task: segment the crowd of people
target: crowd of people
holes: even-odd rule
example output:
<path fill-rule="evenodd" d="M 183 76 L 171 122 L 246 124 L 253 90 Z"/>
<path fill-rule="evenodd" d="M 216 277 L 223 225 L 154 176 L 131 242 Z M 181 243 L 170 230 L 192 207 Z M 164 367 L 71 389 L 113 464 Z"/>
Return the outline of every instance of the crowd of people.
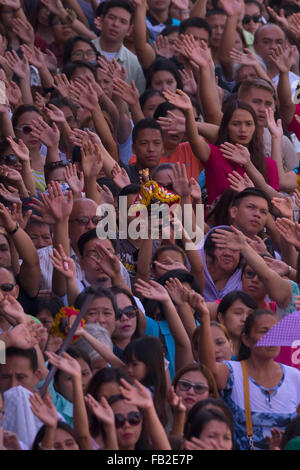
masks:
<path fill-rule="evenodd" d="M 284 336 L 268 346 L 255 346 L 279 321 L 300 309 L 300 75 L 300 0 L 29 0 L 0 0 L 0 407 L 0 450 L 271 450 L 300 449 L 300 390 L 299 343 L 287 344 Z"/>

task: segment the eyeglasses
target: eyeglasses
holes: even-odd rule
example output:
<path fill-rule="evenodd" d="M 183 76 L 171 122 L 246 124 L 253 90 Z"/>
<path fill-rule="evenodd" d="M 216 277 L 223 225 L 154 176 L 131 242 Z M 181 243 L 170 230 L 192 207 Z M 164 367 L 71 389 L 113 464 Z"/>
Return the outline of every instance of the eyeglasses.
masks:
<path fill-rule="evenodd" d="M 179 380 L 178 382 L 178 386 L 181 391 L 189 391 L 192 387 L 196 394 L 201 395 L 205 393 L 205 392 L 209 390 L 209 387 L 205 385 L 201 384 L 193 384 L 187 381 L 183 380 Z"/>
<path fill-rule="evenodd" d="M 94 225 L 97 226 L 97 225 L 102 219 L 101 217 L 97 216 L 90 217 L 86 216 L 84 216 L 82 217 L 70 220 L 70 222 L 76 221 L 79 225 L 83 226 L 87 226 L 91 220 Z"/>
<path fill-rule="evenodd" d="M 254 279 L 257 275 L 258 274 L 254 271 L 246 270 L 243 272 L 243 276 L 247 279 Z"/>
<path fill-rule="evenodd" d="M 141 423 L 142 419 L 141 413 L 139 412 L 129 412 L 127 416 L 120 414 L 115 414 L 115 424 L 116 428 L 120 428 L 123 427 L 126 422 L 127 421 L 130 425 L 135 426 L 139 425 Z"/>
<path fill-rule="evenodd" d="M 67 166 L 72 162 L 68 160 L 67 161 L 57 160 L 59 161 L 51 162 L 45 165 L 44 170 L 48 171 L 51 170 L 62 167 L 66 167 Z"/>
<path fill-rule="evenodd" d="M 13 290 L 13 289 L 16 285 L 17 284 L 5 283 L 1 285 L 0 284 L 0 289 L 5 292 L 9 292 Z"/>
<path fill-rule="evenodd" d="M 123 309 L 118 309 L 116 316 L 116 320 L 122 319 L 121 318 L 123 314 L 128 318 L 133 318 L 137 316 L 137 309 L 136 307 L 132 305 L 133 306 L 129 306 Z"/>
<path fill-rule="evenodd" d="M 251 16 L 249 15 L 245 15 L 242 21 L 243 24 L 248 24 L 252 21 L 251 20 L 255 23 L 257 23 L 261 22 L 261 16 L 259 15 L 255 15 Z"/>
<path fill-rule="evenodd" d="M 92 49 L 88 49 L 90 50 L 82 51 L 84 50 L 79 50 L 72 52 L 71 56 L 78 58 L 89 57 L 89 58 L 94 57 L 96 56 L 96 52 Z"/>
<path fill-rule="evenodd" d="M 21 161 L 20 160 L 16 155 L 11 154 L 4 157 L 0 160 L 0 164 L 6 164 L 8 166 L 14 166 Z"/>
<path fill-rule="evenodd" d="M 22 132 L 23 134 L 27 135 L 33 131 L 31 130 L 33 130 L 31 126 L 27 125 L 25 125 L 20 128 L 16 128 L 16 130 L 18 130 Z"/>

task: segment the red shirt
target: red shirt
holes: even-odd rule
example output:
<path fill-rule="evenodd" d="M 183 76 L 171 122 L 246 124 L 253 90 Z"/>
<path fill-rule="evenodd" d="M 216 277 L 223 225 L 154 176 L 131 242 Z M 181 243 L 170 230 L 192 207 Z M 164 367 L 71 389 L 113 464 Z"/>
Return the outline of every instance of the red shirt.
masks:
<path fill-rule="evenodd" d="M 296 105 L 295 113 L 293 118 L 291 122 L 288 124 L 287 128 L 289 132 L 291 132 L 295 133 L 298 139 L 300 140 L 300 125 L 296 120 L 295 115 L 296 115 L 300 116 L 300 103 Z"/>

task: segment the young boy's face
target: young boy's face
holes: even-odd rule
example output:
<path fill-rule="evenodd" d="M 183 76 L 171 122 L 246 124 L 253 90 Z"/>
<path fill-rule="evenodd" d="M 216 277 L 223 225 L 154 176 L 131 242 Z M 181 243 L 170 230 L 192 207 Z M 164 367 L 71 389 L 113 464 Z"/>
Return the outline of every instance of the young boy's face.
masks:
<path fill-rule="evenodd" d="M 109 10 L 106 15 L 101 18 L 101 35 L 106 41 L 110 41 L 114 43 L 119 42 L 123 42 L 124 39 L 129 32 L 130 28 L 131 15 L 128 11 L 123 8 L 119 7 L 114 7 Z"/>

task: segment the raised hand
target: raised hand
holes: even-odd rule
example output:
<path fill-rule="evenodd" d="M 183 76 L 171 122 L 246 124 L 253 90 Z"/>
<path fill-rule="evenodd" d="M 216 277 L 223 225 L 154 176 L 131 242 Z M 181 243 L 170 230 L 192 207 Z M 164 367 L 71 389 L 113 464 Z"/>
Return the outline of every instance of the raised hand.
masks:
<path fill-rule="evenodd" d="M 77 146 L 82 147 L 88 142 L 89 138 L 87 132 L 77 128 L 76 128 L 72 130 L 69 137 L 72 143 Z"/>
<path fill-rule="evenodd" d="M 185 54 L 188 58 L 192 65 L 198 66 L 199 68 L 208 67 L 212 59 L 211 52 L 206 43 L 202 39 L 200 42 L 196 42 L 193 37 L 184 36 L 183 41 L 183 45 Z"/>
<path fill-rule="evenodd" d="M 233 251 L 240 251 L 244 248 L 247 243 L 247 240 L 245 235 L 237 229 L 231 225 L 231 231 L 221 229 L 217 229 L 213 232 L 212 236 L 212 240 L 213 240 L 217 248 L 225 248 L 229 249 Z"/>
<path fill-rule="evenodd" d="M 270 57 L 281 73 L 282 72 L 289 72 L 293 64 L 293 57 L 294 51 L 292 46 L 288 46 L 284 49 L 281 45 L 277 45 L 276 48 L 272 49 L 270 53 Z"/>
<path fill-rule="evenodd" d="M 226 143 L 220 145 L 220 148 L 222 153 L 224 157 L 241 165 L 242 166 L 244 166 L 251 161 L 249 150 L 246 147 L 239 144 L 234 145 L 228 142 L 224 142 Z"/>
<path fill-rule="evenodd" d="M 220 7 L 226 12 L 228 16 L 234 16 L 239 15 L 240 11 L 241 11 L 244 5 L 244 4 L 243 0 L 219 0 Z"/>
<path fill-rule="evenodd" d="M 51 181 L 48 187 L 48 195 L 43 193 L 43 202 L 46 204 L 47 208 L 53 216 L 56 222 L 68 217 L 71 213 L 73 206 L 73 197 L 71 191 L 67 191 L 65 196 L 60 186 L 57 181 Z"/>
<path fill-rule="evenodd" d="M 14 230 L 16 224 L 9 211 L 1 202 L 0 205 L 0 220 L 1 226 L 5 228 L 8 232 Z"/>
<path fill-rule="evenodd" d="M 298 189 L 296 189 L 293 194 L 294 198 L 295 198 L 295 202 L 298 208 L 299 207 L 300 209 L 300 193 Z"/>
<path fill-rule="evenodd" d="M 290 269 L 288 265 L 284 262 L 281 260 L 275 259 L 269 256 L 265 256 L 264 259 L 264 260 L 270 269 L 271 269 L 281 276 L 281 277 L 286 276 Z"/>
<path fill-rule="evenodd" d="M 172 168 L 172 172 L 170 176 L 172 183 L 172 185 L 174 192 L 182 197 L 185 197 L 190 196 L 191 192 L 189 181 L 187 177 L 186 168 L 184 164 L 176 163 Z"/>
<path fill-rule="evenodd" d="M 22 139 L 19 139 L 17 142 L 10 136 L 6 138 L 9 143 L 11 148 L 14 153 L 22 162 L 26 162 L 30 161 L 29 150 L 25 144 L 24 143 Z"/>
<path fill-rule="evenodd" d="M 7 82 L 6 89 L 6 93 L 9 104 L 13 106 L 17 106 L 20 102 L 22 98 L 22 94 L 20 89 L 18 85 L 12 80 L 11 80 Z"/>
<path fill-rule="evenodd" d="M 184 413 L 186 412 L 186 408 L 184 404 L 183 405 L 182 397 L 177 396 L 174 390 L 174 388 L 175 387 L 171 386 L 168 391 L 167 396 L 167 400 L 170 406 L 171 406 L 173 410 L 179 412 Z"/>
<path fill-rule="evenodd" d="M 76 165 L 74 164 L 70 164 L 65 167 L 65 179 L 72 191 L 74 195 L 80 195 L 84 188 L 84 176 L 83 171 L 79 172 L 79 177 L 78 177 Z"/>
<path fill-rule="evenodd" d="M 80 377 L 81 379 L 81 368 L 79 362 L 75 359 L 65 352 L 63 352 L 61 356 L 53 352 L 46 351 L 45 353 L 48 358 L 49 362 L 60 370 L 68 374 L 73 377 Z"/>
<path fill-rule="evenodd" d="M 116 162 L 111 171 L 111 176 L 114 183 L 121 189 L 130 184 L 131 182 L 129 177 L 125 169 L 120 167 Z"/>
<path fill-rule="evenodd" d="M 258 253 L 263 254 L 261 253 L 269 254 L 269 253 L 266 246 L 264 242 L 260 237 L 256 235 L 253 239 L 247 238 L 247 240 L 248 244 Z"/>
<path fill-rule="evenodd" d="M 296 38 L 299 39 L 300 37 L 300 14 L 298 13 L 294 13 L 288 17 L 289 26 L 289 30 L 293 33 Z"/>
<path fill-rule="evenodd" d="M 18 171 L 13 168 L 6 165 L 1 165 L 0 168 L 0 175 L 3 179 L 8 181 L 12 186 L 18 187 L 22 182 L 22 176 Z"/>
<path fill-rule="evenodd" d="M 5 56 L 6 60 L 9 67 L 20 79 L 24 79 L 29 76 L 29 64 L 26 58 L 24 56 L 22 61 L 15 51 L 6 51 Z"/>
<path fill-rule="evenodd" d="M 58 146 L 60 137 L 60 132 L 54 121 L 51 127 L 42 119 L 39 119 L 32 121 L 32 126 L 33 128 L 31 134 L 34 138 L 35 137 L 41 142 L 48 147 Z"/>
<path fill-rule="evenodd" d="M 48 118 L 52 121 L 56 122 L 57 123 L 62 123 L 66 121 L 65 115 L 64 115 L 63 111 L 54 105 L 52 104 L 48 104 L 48 106 L 44 108 L 45 113 L 46 113 Z"/>
<path fill-rule="evenodd" d="M 282 197 L 273 197 L 271 203 L 272 201 L 273 206 L 280 212 L 281 216 L 282 216 L 291 220 L 293 219 L 293 210 L 294 206 L 293 201 L 289 197 L 285 197 L 281 198 Z"/>
<path fill-rule="evenodd" d="M 20 47 L 24 57 L 26 57 L 27 61 L 38 69 L 44 68 L 45 64 L 45 56 L 41 50 L 37 47 L 32 48 L 27 45 L 28 44 L 24 44 Z"/>
<path fill-rule="evenodd" d="M 70 98 L 73 102 L 82 107 L 92 112 L 98 104 L 98 97 L 96 92 L 91 82 L 88 86 L 84 86 L 80 81 L 75 80 L 75 82 L 71 84 L 69 88 Z"/>
<path fill-rule="evenodd" d="M 112 409 L 108 403 L 105 397 L 101 397 L 99 401 L 95 400 L 95 398 L 91 396 L 93 395 L 87 394 L 85 397 L 85 402 L 88 408 L 91 412 L 94 416 L 95 415 L 98 420 L 104 424 L 111 426 L 114 426 L 115 421 L 114 414 L 113 410 Z"/>
<path fill-rule="evenodd" d="M 18 348 L 27 350 L 33 348 L 38 342 L 37 338 L 33 331 L 30 327 L 28 323 L 19 324 L 7 332 L 7 336 L 9 337 L 9 343 L 10 345 Z"/>
<path fill-rule="evenodd" d="M 54 88 L 64 97 L 69 98 L 69 93 L 70 83 L 65 74 L 60 75 L 58 74 L 54 76 L 55 82 L 53 85 Z"/>
<path fill-rule="evenodd" d="M 67 256 L 63 249 L 62 245 L 60 243 L 57 251 L 54 247 L 53 251 L 53 255 L 49 254 L 50 257 L 52 261 L 53 267 L 63 274 L 66 278 L 71 279 L 77 278 L 76 277 L 76 265 L 73 259 Z"/>
<path fill-rule="evenodd" d="M 34 43 L 34 30 L 31 24 L 27 21 L 25 21 L 19 17 L 17 17 L 12 19 L 11 24 L 11 28 L 15 33 L 21 40 L 23 42 L 33 47 Z"/>
<path fill-rule="evenodd" d="M 189 184 L 191 192 L 190 194 L 191 196 L 197 204 L 201 204 L 202 200 L 202 194 L 200 186 L 198 182 L 192 177 L 189 181 Z"/>
<path fill-rule="evenodd" d="M 22 207 L 22 202 L 20 201 L 17 203 L 13 203 L 11 209 L 11 215 L 14 221 L 19 223 L 20 227 L 24 230 L 25 229 L 30 218 L 32 214 L 32 210 L 28 210 L 23 216 Z"/>
<path fill-rule="evenodd" d="M 81 148 L 81 164 L 84 175 L 86 178 L 95 177 L 99 174 L 103 166 L 103 162 L 100 145 L 94 144 L 89 139 Z"/>
<path fill-rule="evenodd" d="M 230 188 L 238 192 L 241 192 L 247 188 L 251 187 L 255 187 L 253 183 L 246 173 L 242 176 L 236 171 L 233 171 L 233 172 L 229 174 L 227 178 L 230 183 Z"/>
<path fill-rule="evenodd" d="M 61 0 L 41 0 L 41 3 L 51 11 L 51 12 L 60 17 L 61 14 L 64 10 L 63 4 L 62 4 Z"/>
<path fill-rule="evenodd" d="M 290 219 L 284 218 L 277 218 L 275 222 L 276 226 L 277 229 L 281 236 L 289 243 L 293 245 L 299 250 L 300 248 L 300 224 L 292 222 Z"/>
<path fill-rule="evenodd" d="M 7 318 L 12 320 L 16 322 L 16 324 L 22 323 L 26 323 L 26 319 L 28 319 L 28 318 L 23 309 L 21 305 L 12 295 L 9 294 L 2 298 L 1 297 L 0 306 L 0 310 L 3 315 Z"/>
<path fill-rule="evenodd" d="M 183 291 L 183 287 L 180 281 L 176 278 L 170 278 L 165 284 L 166 289 L 169 295 L 175 304 L 178 305 L 184 303 L 183 296 L 182 297 Z"/>
<path fill-rule="evenodd" d="M 21 202 L 21 201 L 18 189 L 11 186 L 7 186 L 7 187 L 2 183 L 0 183 L 0 196 L 6 200 L 8 202 L 12 203 L 16 203 Z"/>
<path fill-rule="evenodd" d="M 230 57 L 233 61 L 242 65 L 255 66 L 257 65 L 258 61 L 256 55 L 248 49 L 244 48 L 242 53 L 240 50 L 233 48 L 230 52 Z"/>
<path fill-rule="evenodd" d="M 275 11 L 275 10 L 268 6 L 267 5 L 267 10 L 271 17 L 275 22 L 276 23 L 282 27 L 288 29 L 289 26 L 287 18 L 285 18 L 285 14 L 283 9 L 280 9 L 279 16 Z"/>
<path fill-rule="evenodd" d="M 175 106 L 181 109 L 186 110 L 192 109 L 192 104 L 190 99 L 188 95 L 183 92 L 183 91 L 178 89 L 176 93 L 173 92 L 169 90 L 163 91 L 163 95 L 166 99 L 168 101 Z"/>
<path fill-rule="evenodd" d="M 182 263 L 178 262 L 180 261 L 175 261 L 171 258 L 170 257 L 166 257 L 165 259 L 165 263 L 163 264 L 157 261 L 154 261 L 155 266 L 160 269 L 166 272 L 171 271 L 177 269 L 186 270 L 187 272 L 187 267 Z"/>
<path fill-rule="evenodd" d="M 120 381 L 121 382 L 120 389 L 121 394 L 124 396 L 125 400 L 128 404 L 136 406 L 143 409 L 148 409 L 153 407 L 153 401 L 150 392 L 138 381 L 134 379 L 134 386 L 130 385 L 125 379 L 121 378 Z"/>
<path fill-rule="evenodd" d="M 281 441 L 283 436 L 284 432 L 275 427 L 271 429 L 270 428 L 271 436 L 267 435 L 266 437 L 268 444 L 269 451 L 270 450 L 280 450 Z"/>
<path fill-rule="evenodd" d="M 127 84 L 124 80 L 120 79 L 114 79 L 113 82 L 113 93 L 117 96 L 121 98 L 128 104 L 132 106 L 136 104 L 139 100 L 139 94 L 138 90 L 135 85 L 134 81 L 132 80 L 130 85 Z"/>
<path fill-rule="evenodd" d="M 159 35 L 155 41 L 153 45 L 156 54 L 166 58 L 172 58 L 174 54 L 174 50 L 171 44 L 166 36 Z"/>
<path fill-rule="evenodd" d="M 184 133 L 186 128 L 186 120 L 184 116 L 178 116 L 171 112 L 173 111 L 168 111 L 166 116 L 164 117 L 159 117 L 157 121 L 163 130 L 168 132 L 168 134 L 172 135 L 176 135 L 182 133 Z"/>
<path fill-rule="evenodd" d="M 101 268 L 111 279 L 114 279 L 120 275 L 120 264 L 118 256 L 113 254 L 106 249 L 101 242 L 99 239 L 96 243 L 94 248 L 98 256 L 91 257 Z"/>
<path fill-rule="evenodd" d="M 186 93 L 191 96 L 196 95 L 197 91 L 197 84 L 194 77 L 193 71 L 190 69 L 188 70 L 184 69 L 179 71 L 183 84 L 183 88 L 185 92 Z"/>
<path fill-rule="evenodd" d="M 135 283 L 134 285 L 137 292 L 143 297 L 150 299 L 150 298 L 161 302 L 165 302 L 169 300 L 170 300 L 170 298 L 166 289 L 160 284 L 154 281 L 152 281 L 146 282 L 140 279 L 138 279 Z"/>
<path fill-rule="evenodd" d="M 43 398 L 40 395 L 36 390 L 29 398 L 31 406 L 31 409 L 35 416 L 41 420 L 47 427 L 56 428 L 59 417 L 56 409 L 52 401 L 49 391 L 47 391 Z"/>
<path fill-rule="evenodd" d="M 282 122 L 280 118 L 275 122 L 273 109 L 267 107 L 265 110 L 267 121 L 267 126 L 273 138 L 282 138 L 283 136 Z"/>
<path fill-rule="evenodd" d="M 113 205 L 114 203 L 114 197 L 112 193 L 109 188 L 105 185 L 100 186 L 97 182 L 97 190 L 99 191 L 101 199 L 101 203 L 104 204 L 109 204 Z"/>

